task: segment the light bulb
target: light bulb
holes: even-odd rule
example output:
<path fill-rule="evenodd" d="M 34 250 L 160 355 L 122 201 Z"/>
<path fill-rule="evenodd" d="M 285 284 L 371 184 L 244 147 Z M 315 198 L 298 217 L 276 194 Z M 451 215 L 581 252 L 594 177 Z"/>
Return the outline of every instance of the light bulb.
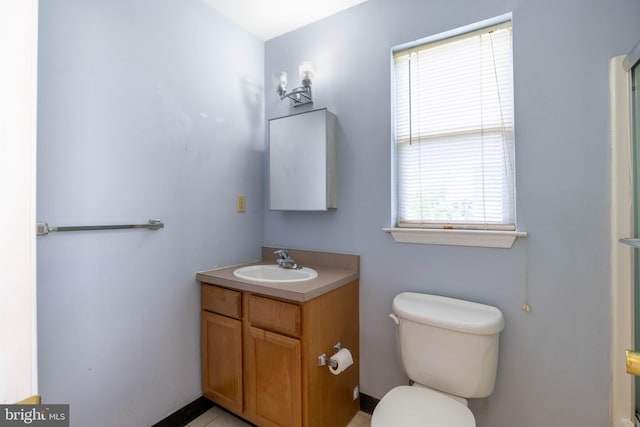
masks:
<path fill-rule="evenodd" d="M 283 71 L 280 76 L 279 80 L 279 84 L 277 88 L 277 92 L 281 97 L 285 95 L 286 94 L 287 78 L 287 73 Z"/>
<path fill-rule="evenodd" d="M 299 74 L 301 79 L 304 86 L 309 86 L 314 76 L 314 67 L 312 63 L 308 62 L 303 62 L 299 67 Z"/>

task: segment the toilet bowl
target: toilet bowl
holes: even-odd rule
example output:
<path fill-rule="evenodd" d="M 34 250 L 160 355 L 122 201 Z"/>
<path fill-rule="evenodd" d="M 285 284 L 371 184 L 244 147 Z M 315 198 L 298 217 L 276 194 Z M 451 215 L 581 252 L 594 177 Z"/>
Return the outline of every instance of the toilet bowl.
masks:
<path fill-rule="evenodd" d="M 398 350 L 402 366 L 414 385 L 395 387 L 386 394 L 377 405 L 372 416 L 371 427 L 476 427 L 474 416 L 466 404 L 466 398 L 479 398 L 488 396 L 493 392 L 497 369 L 499 334 L 504 327 L 504 319 L 499 309 L 483 304 L 440 296 L 404 292 L 394 298 L 391 318 L 395 321 Z"/>

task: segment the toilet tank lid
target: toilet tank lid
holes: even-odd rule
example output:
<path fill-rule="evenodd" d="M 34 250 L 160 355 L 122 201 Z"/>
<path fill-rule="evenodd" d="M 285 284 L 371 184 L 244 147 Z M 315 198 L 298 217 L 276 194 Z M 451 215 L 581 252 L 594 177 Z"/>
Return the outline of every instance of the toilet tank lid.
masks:
<path fill-rule="evenodd" d="M 393 311 L 398 317 L 424 324 L 457 331 L 481 335 L 490 335 L 498 333 L 504 329 L 504 319 L 500 310 L 495 307 L 474 302 L 435 295 L 407 292 L 397 294 L 393 301 Z"/>

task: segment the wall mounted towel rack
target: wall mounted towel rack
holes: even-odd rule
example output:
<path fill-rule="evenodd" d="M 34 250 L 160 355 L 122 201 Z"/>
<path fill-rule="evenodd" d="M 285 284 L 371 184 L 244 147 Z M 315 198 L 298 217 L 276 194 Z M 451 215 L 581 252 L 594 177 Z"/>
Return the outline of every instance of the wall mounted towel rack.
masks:
<path fill-rule="evenodd" d="M 47 222 L 37 222 L 37 227 L 36 231 L 38 236 L 46 235 L 52 232 L 82 231 L 101 230 L 128 229 L 143 229 L 156 230 L 164 228 L 164 223 L 158 219 L 150 219 L 147 224 L 135 224 L 113 225 L 76 226 L 67 226 L 57 227 L 49 226 Z"/>

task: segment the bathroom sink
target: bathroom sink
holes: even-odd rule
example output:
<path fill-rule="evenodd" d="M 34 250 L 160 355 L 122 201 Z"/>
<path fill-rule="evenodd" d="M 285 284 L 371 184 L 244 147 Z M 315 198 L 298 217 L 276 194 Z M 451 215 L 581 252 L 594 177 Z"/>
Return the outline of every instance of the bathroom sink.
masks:
<path fill-rule="evenodd" d="M 304 267 L 301 269 L 290 269 L 282 268 L 276 265 L 254 265 L 250 266 L 242 267 L 233 271 L 233 275 L 241 279 L 262 282 L 275 282 L 279 283 L 304 281 L 313 279 L 317 277 L 317 272 L 310 268 Z"/>

